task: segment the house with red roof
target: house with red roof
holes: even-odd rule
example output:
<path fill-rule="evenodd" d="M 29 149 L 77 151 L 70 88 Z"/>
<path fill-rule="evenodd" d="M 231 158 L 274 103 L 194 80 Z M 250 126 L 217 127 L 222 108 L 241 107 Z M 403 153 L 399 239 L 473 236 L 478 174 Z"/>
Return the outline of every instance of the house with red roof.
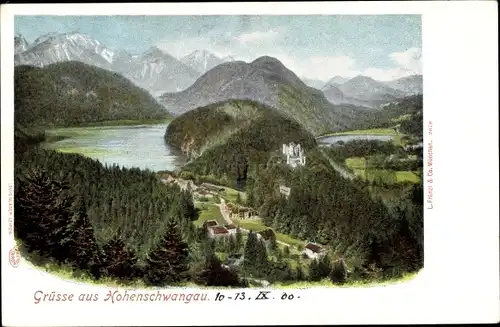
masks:
<path fill-rule="evenodd" d="M 210 238 L 223 237 L 229 236 L 230 234 L 227 228 L 226 228 L 222 226 L 213 226 L 208 229 L 208 235 Z"/>
<path fill-rule="evenodd" d="M 305 247 L 303 253 L 307 255 L 310 259 L 318 259 L 325 255 L 326 253 L 326 249 L 319 245 L 314 243 L 307 243 Z"/>
<path fill-rule="evenodd" d="M 219 225 L 218 224 L 216 220 L 208 220 L 203 223 L 203 227 L 209 228 L 212 227 Z"/>

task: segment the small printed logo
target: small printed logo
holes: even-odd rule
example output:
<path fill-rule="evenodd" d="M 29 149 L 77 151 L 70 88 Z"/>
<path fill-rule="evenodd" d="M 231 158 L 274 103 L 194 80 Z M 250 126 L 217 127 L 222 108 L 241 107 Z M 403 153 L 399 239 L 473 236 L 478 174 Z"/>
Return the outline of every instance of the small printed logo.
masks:
<path fill-rule="evenodd" d="M 19 250 L 15 247 L 9 251 L 9 261 L 12 266 L 12 267 L 16 268 L 18 267 L 20 263 L 21 257 Z"/>

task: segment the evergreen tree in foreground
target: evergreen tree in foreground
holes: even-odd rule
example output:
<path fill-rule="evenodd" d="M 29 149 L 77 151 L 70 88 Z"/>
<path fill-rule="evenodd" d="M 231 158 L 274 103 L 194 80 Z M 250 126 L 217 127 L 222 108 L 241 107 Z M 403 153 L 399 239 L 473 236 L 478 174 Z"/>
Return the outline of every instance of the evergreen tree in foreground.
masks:
<path fill-rule="evenodd" d="M 72 216 L 71 203 L 73 199 L 66 194 L 67 186 L 61 182 L 51 179 L 44 170 L 35 168 L 25 176 L 24 180 L 18 179 L 18 185 L 15 196 L 15 236 L 21 239 L 28 252 L 37 251 L 43 256 L 53 257 L 60 262 L 64 260 L 64 252 L 61 248 L 61 243 L 65 235 Z"/>
<path fill-rule="evenodd" d="M 62 244 L 66 253 L 66 258 L 75 268 L 86 271 L 89 271 L 94 278 L 99 278 L 102 257 L 102 253 L 97 244 L 94 234 L 94 230 L 88 218 L 86 207 L 82 199 L 79 197 L 75 203 L 75 214 L 71 223 L 68 227 L 65 238 Z"/>
<path fill-rule="evenodd" d="M 338 284 L 342 284 L 345 282 L 347 275 L 347 268 L 343 259 L 341 259 L 333 263 L 331 271 L 329 276 L 332 283 Z"/>
<path fill-rule="evenodd" d="M 136 265 L 137 263 L 137 257 L 132 249 L 127 248 L 123 240 L 117 237 L 114 237 L 103 246 L 104 258 L 103 267 L 106 275 L 126 280 L 136 276 L 139 272 Z"/>
<path fill-rule="evenodd" d="M 188 255 L 189 257 L 188 245 L 183 239 L 175 221 L 168 221 L 166 233 L 154 249 L 149 254 L 146 260 L 147 264 L 146 281 L 152 285 L 158 285 L 169 284 L 185 280 L 188 276 L 189 265 L 188 264 Z"/>
<path fill-rule="evenodd" d="M 237 273 L 233 269 L 229 268 L 223 266 L 220 261 L 214 253 L 212 253 L 207 257 L 203 266 L 194 278 L 196 283 L 206 286 L 239 286 L 242 284 L 238 277 Z"/>
<path fill-rule="evenodd" d="M 245 245 L 243 266 L 246 272 L 248 272 L 256 277 L 260 277 L 264 275 L 268 272 L 269 264 L 267 257 L 266 247 L 262 241 L 258 239 L 256 233 L 250 232 L 248 235 L 247 241 Z"/>
<path fill-rule="evenodd" d="M 327 256 L 325 255 L 319 259 L 315 259 L 310 263 L 309 268 L 309 277 L 311 281 L 319 281 L 324 278 L 328 277 L 330 275 L 331 267 L 330 262 Z"/>

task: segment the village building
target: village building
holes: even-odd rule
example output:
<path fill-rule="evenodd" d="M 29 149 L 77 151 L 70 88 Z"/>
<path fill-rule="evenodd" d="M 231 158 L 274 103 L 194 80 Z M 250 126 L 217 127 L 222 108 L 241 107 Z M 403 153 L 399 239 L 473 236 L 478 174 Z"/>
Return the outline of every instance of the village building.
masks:
<path fill-rule="evenodd" d="M 317 244 L 313 243 L 308 243 L 305 247 L 303 253 L 307 255 L 310 259 L 318 259 L 325 255 L 326 254 L 326 250 L 321 246 Z"/>
<path fill-rule="evenodd" d="M 286 156 L 287 160 L 287 165 L 291 166 L 293 168 L 300 166 L 304 166 L 306 163 L 306 158 L 304 154 L 304 149 L 300 146 L 302 145 L 292 142 L 291 143 L 282 145 L 282 154 Z"/>
<path fill-rule="evenodd" d="M 279 188 L 280 193 L 285 196 L 285 198 L 289 199 L 287 198 L 290 196 L 291 188 L 287 187 L 283 185 L 280 185 Z"/>
<path fill-rule="evenodd" d="M 203 223 L 203 227 L 210 228 L 218 225 L 217 221 L 215 220 L 208 220 Z"/>
<path fill-rule="evenodd" d="M 238 212 L 238 218 L 243 219 L 250 219 L 256 216 L 257 214 L 253 209 L 249 208 L 240 208 Z"/>
<path fill-rule="evenodd" d="M 225 237 L 230 235 L 228 230 L 225 227 L 221 226 L 213 226 L 208 229 L 208 236 L 211 238 L 221 237 Z"/>
<path fill-rule="evenodd" d="M 250 208 L 239 206 L 234 205 L 230 203 L 223 203 L 222 208 L 222 209 L 226 215 L 228 215 L 230 219 L 234 218 L 235 219 L 249 219 L 253 218 L 257 216 L 257 212 L 254 210 Z"/>
<path fill-rule="evenodd" d="M 237 226 L 236 226 L 233 224 L 226 224 L 224 227 L 228 230 L 229 234 L 234 235 L 232 234 L 236 234 L 237 230 Z"/>

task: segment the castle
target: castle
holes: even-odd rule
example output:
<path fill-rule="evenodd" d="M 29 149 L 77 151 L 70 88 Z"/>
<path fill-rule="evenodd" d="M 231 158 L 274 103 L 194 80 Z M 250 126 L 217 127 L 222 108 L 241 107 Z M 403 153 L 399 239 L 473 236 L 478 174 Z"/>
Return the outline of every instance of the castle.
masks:
<path fill-rule="evenodd" d="M 294 168 L 298 166 L 304 166 L 306 162 L 306 158 L 304 154 L 304 150 L 301 146 L 300 144 L 296 144 L 292 142 L 287 145 L 288 144 L 283 144 L 282 150 L 283 156 L 284 154 L 287 158 L 287 165 L 289 165 Z"/>

